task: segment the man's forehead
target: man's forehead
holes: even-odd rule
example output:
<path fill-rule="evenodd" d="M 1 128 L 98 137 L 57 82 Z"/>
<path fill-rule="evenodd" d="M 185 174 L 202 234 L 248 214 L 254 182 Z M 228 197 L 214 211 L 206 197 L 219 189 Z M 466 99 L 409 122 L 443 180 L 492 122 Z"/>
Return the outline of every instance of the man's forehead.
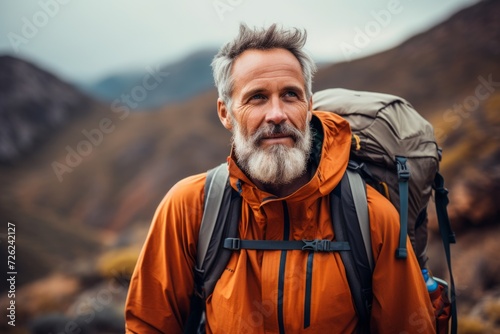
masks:
<path fill-rule="evenodd" d="M 231 75 L 234 83 L 243 82 L 254 80 L 278 77 L 288 77 L 297 79 L 302 83 L 304 81 L 300 64 L 296 57 L 289 51 L 285 49 L 258 50 L 252 49 L 244 52 L 236 59 L 231 70 Z"/>
<path fill-rule="evenodd" d="M 245 51 L 236 58 L 232 67 L 232 71 L 250 70 L 254 70 L 264 66 L 269 66 L 284 65 L 293 67 L 297 70 L 301 71 L 301 67 L 297 58 L 289 51 L 285 49 L 278 48 L 266 50 L 250 49 Z"/>

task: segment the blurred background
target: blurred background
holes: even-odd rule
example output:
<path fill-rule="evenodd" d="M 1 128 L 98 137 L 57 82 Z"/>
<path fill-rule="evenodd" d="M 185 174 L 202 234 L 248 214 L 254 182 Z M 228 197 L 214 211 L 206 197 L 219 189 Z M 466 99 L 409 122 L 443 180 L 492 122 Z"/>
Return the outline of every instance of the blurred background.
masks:
<path fill-rule="evenodd" d="M 216 95 L 209 65 L 218 47 L 236 35 L 240 22 L 260 26 L 275 22 L 307 29 L 309 36 L 306 48 L 320 66 L 313 91 L 333 87 L 384 92 L 403 96 L 434 125 L 437 139 L 444 152 L 441 166 L 450 194 L 449 212 L 458 243 L 451 247 L 462 333 L 500 333 L 500 125 L 500 1 L 445 0 L 441 1 L 318 1 L 307 4 L 302 1 L 191 0 L 182 2 L 161 0 L 127 1 L 26 0 L 0 2 L 0 259 L 2 278 L 0 297 L 0 333 L 123 333 L 123 307 L 129 279 L 156 208 L 165 193 L 179 179 L 208 169 L 225 160 L 229 152 L 229 135 L 216 116 Z M 448 278 L 431 202 L 429 264 L 435 275 Z M 15 226 L 15 299 L 9 297 L 8 266 L 9 226 Z M 8 325 L 7 308 L 14 299 L 16 308 L 15 327 Z"/>

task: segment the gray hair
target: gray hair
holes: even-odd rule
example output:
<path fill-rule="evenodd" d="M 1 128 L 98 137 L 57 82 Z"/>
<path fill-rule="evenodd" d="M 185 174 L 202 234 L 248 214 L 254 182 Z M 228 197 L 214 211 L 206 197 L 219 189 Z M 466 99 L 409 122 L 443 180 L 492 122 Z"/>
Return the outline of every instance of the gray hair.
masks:
<path fill-rule="evenodd" d="M 233 81 L 231 77 L 231 70 L 234 63 L 235 59 L 245 51 L 250 49 L 265 50 L 280 48 L 288 50 L 296 57 L 300 64 L 304 81 L 307 100 L 312 96 L 312 78 L 317 68 L 311 57 L 303 50 L 307 37 L 307 32 L 295 28 L 288 30 L 277 26 L 277 24 L 273 24 L 267 29 L 250 29 L 246 24 L 240 24 L 239 33 L 233 41 L 229 42 L 222 47 L 214 58 L 211 65 L 212 67 L 215 84 L 218 89 L 219 96 L 231 113 L 231 96 L 233 88 Z"/>

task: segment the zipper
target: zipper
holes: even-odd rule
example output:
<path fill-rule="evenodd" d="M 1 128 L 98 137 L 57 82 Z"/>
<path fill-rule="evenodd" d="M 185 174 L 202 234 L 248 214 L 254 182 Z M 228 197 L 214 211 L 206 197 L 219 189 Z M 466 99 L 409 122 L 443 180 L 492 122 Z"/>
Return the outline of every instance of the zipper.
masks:
<path fill-rule="evenodd" d="M 285 334 L 284 325 L 284 317 L 283 302 L 284 292 L 285 276 L 285 272 L 287 252 L 286 250 L 282 250 L 281 253 L 279 270 L 278 285 L 278 291 L 277 310 L 278 316 L 279 334 Z M 284 223 L 284 231 L 283 240 L 288 241 L 290 232 L 290 222 L 288 209 L 286 201 L 283 201 Z"/>
<path fill-rule="evenodd" d="M 306 275 L 305 297 L 304 308 L 304 329 L 308 328 L 310 326 L 311 306 L 311 301 L 312 279 L 312 272 L 314 252 L 309 252 L 307 260 Z"/>

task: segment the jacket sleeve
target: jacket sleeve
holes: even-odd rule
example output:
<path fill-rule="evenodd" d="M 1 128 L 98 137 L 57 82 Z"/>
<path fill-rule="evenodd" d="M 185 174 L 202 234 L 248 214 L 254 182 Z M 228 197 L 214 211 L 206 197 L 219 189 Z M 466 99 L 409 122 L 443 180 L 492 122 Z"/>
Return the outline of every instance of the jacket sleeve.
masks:
<path fill-rule="evenodd" d="M 201 174 L 183 180 L 176 184 L 167 194 L 159 206 L 154 216 L 149 233 L 142 250 L 132 276 L 125 308 L 126 332 L 143 334 L 154 333 L 182 333 L 184 324 L 189 314 L 190 300 L 193 290 L 193 270 L 196 260 L 196 248 L 202 212 L 205 175 Z"/>
<path fill-rule="evenodd" d="M 373 254 L 375 262 L 373 277 L 373 293 L 372 316 L 370 325 L 372 333 L 435 333 L 435 326 L 434 313 L 428 292 L 418 263 L 410 242 L 407 237 L 408 259 L 397 259 L 395 254 L 399 241 L 399 215 L 393 205 L 385 198 L 372 188 L 367 188 Z"/>

